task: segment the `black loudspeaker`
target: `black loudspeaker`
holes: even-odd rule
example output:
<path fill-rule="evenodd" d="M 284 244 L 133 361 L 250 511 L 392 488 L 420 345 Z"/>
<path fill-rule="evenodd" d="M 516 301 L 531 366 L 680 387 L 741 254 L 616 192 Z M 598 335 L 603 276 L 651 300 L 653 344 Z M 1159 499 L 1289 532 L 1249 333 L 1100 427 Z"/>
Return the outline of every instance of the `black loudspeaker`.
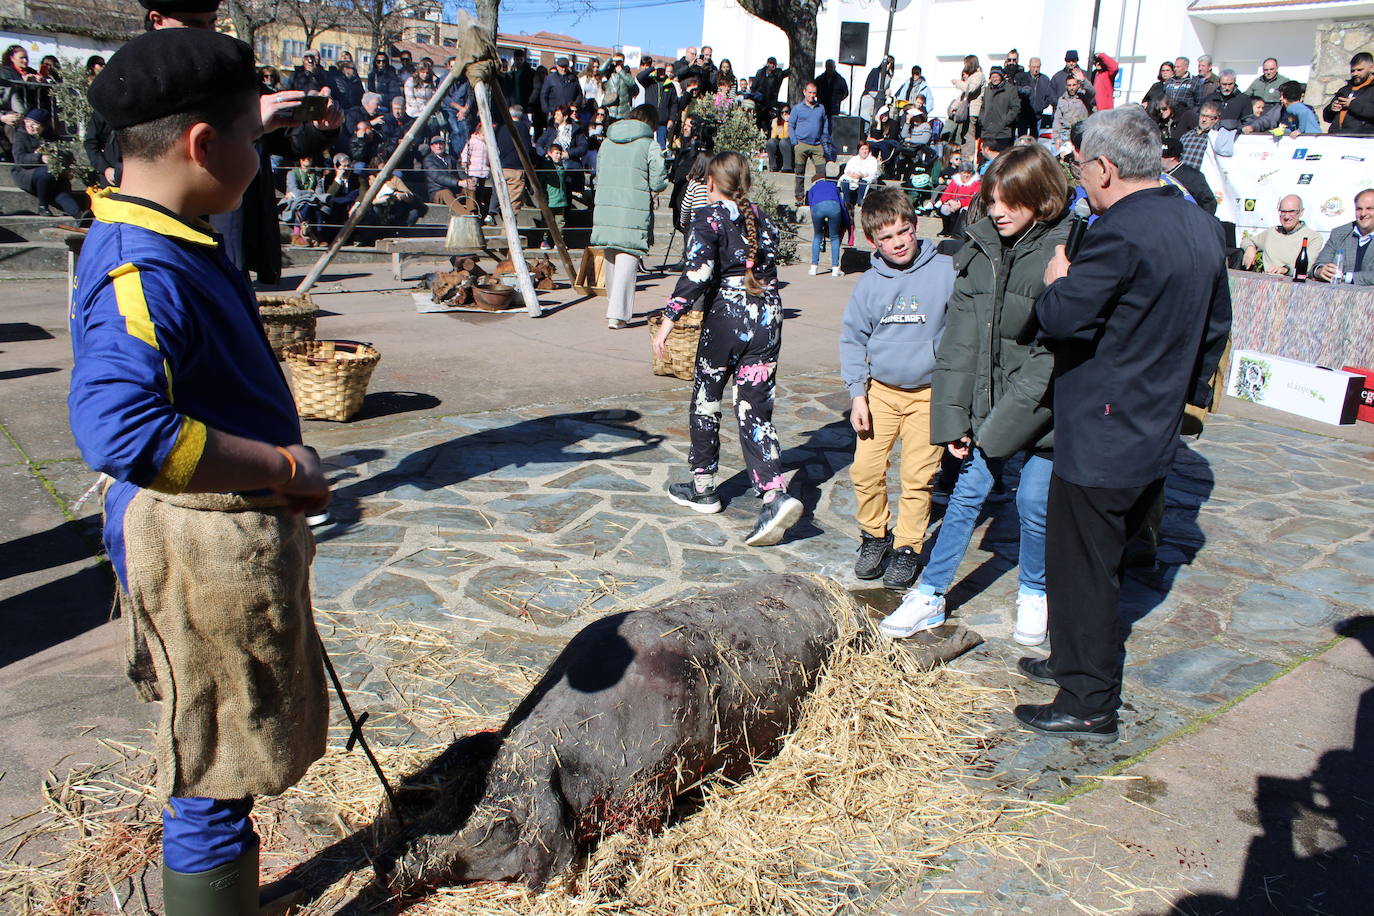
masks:
<path fill-rule="evenodd" d="M 838 58 L 838 64 L 861 66 L 866 65 L 866 60 L 869 32 L 869 22 L 862 22 L 847 21 L 840 23 L 840 44 Z"/>
<path fill-rule="evenodd" d="M 857 153 L 857 147 L 863 135 L 861 122 L 858 117 L 838 115 L 831 119 L 831 138 L 837 154 L 853 155 Z"/>

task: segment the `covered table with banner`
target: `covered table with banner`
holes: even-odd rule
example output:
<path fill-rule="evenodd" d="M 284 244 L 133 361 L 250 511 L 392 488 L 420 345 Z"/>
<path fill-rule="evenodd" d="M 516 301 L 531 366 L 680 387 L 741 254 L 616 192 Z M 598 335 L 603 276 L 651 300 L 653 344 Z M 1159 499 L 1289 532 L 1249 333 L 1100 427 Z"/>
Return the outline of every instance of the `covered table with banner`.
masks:
<path fill-rule="evenodd" d="M 1304 221 L 1323 234 L 1354 219 L 1354 195 L 1362 189 L 1374 187 L 1374 137 L 1316 135 L 1276 138 L 1269 134 L 1237 135 L 1232 156 L 1218 155 L 1213 145 L 1208 147 L 1201 169 L 1218 198 L 1217 218 L 1237 225 L 1237 241 L 1277 224 L 1278 200 L 1289 194 L 1297 194 L 1305 204 Z"/>

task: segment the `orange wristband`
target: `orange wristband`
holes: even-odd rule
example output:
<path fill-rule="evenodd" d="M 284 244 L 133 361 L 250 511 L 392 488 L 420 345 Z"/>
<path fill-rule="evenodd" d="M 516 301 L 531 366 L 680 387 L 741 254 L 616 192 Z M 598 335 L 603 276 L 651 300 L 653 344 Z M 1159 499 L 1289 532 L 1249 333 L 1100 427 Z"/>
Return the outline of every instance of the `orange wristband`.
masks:
<path fill-rule="evenodd" d="M 273 446 L 288 461 L 290 469 L 290 474 L 287 481 L 283 485 L 289 484 L 295 479 L 297 468 L 297 462 L 295 458 L 286 448 L 279 446 Z"/>

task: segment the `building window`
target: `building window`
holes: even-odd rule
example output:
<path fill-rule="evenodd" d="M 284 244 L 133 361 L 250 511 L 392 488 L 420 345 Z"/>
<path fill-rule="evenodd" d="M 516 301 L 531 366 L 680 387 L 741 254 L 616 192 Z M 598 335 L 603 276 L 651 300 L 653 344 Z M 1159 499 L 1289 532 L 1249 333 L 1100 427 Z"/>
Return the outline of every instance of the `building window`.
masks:
<path fill-rule="evenodd" d="M 318 50 L 321 61 L 325 61 L 332 62 L 338 59 L 341 48 L 340 45 L 324 43 L 319 45 Z"/>
<path fill-rule="evenodd" d="M 287 39 L 282 41 L 282 65 L 285 66 L 291 64 L 305 52 L 305 43 L 298 40 Z"/>
<path fill-rule="evenodd" d="M 457 43 L 456 39 L 450 38 L 444 38 L 442 42 L 443 46 L 447 48 L 452 48 L 456 47 Z"/>

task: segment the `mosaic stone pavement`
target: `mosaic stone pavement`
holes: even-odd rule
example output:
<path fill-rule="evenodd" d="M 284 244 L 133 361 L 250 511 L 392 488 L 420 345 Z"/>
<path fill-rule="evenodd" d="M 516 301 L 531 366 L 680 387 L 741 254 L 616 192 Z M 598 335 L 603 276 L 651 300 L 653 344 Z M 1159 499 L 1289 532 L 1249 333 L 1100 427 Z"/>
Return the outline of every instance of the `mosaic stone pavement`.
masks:
<path fill-rule="evenodd" d="M 686 476 L 688 390 L 445 418 L 391 419 L 357 427 L 312 424 L 307 438 L 321 450 L 336 481 L 333 525 L 319 530 L 314 589 L 323 632 L 359 708 L 372 710 L 374 741 L 447 740 L 454 722 L 443 709 L 500 717 L 575 631 L 612 608 L 640 606 L 769 571 L 808 571 L 831 575 L 850 588 L 868 587 L 851 576 L 856 540 L 849 469 L 852 444 L 845 392 L 832 375 L 783 375 L 776 416 L 791 488 L 809 510 L 782 545 L 758 550 L 742 545 L 759 505 L 747 492 L 737 442 L 723 440 L 723 514 L 703 516 L 667 501 L 665 486 Z M 1374 454 L 1365 446 L 1214 415 L 1200 439 L 1188 440 L 1169 479 L 1159 567 L 1130 574 L 1123 596 L 1122 623 L 1130 630 L 1122 741 L 1102 747 L 1017 731 L 1008 708 L 992 738 L 997 784 L 1039 798 L 1054 798 L 1084 775 L 1129 758 L 1191 719 L 1220 707 L 1332 640 L 1341 622 L 1374 608 Z M 1023 648 L 1011 643 L 1017 528 L 1014 501 L 1008 493 L 990 504 L 950 596 L 952 614 L 987 640 L 955 664 L 988 684 L 1012 687 L 1022 702 L 1045 702 L 1051 691 L 1009 674 Z"/>

